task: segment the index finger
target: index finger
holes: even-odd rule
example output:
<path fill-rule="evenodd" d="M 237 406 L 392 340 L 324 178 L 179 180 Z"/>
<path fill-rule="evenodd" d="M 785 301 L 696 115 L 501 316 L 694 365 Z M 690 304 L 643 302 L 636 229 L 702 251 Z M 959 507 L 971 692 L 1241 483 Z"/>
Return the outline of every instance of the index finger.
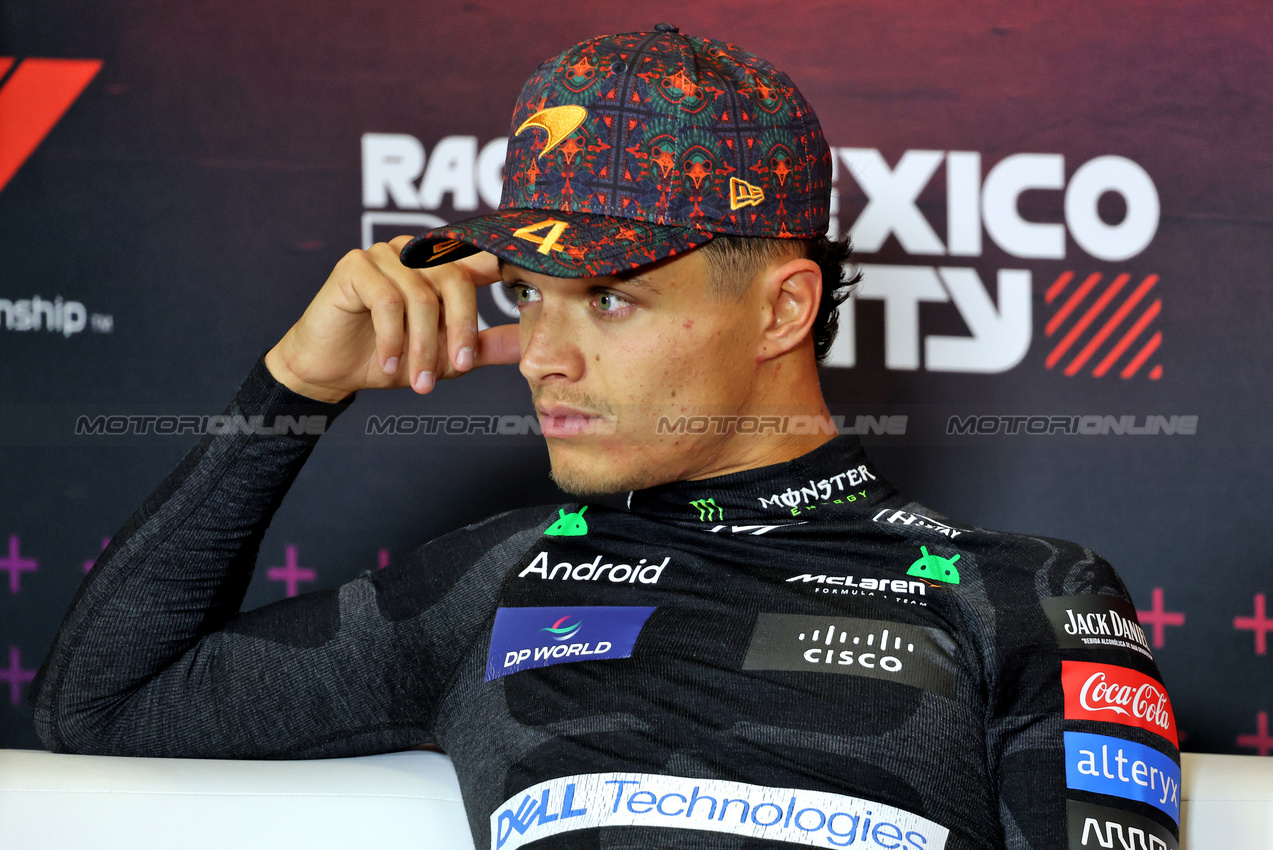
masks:
<path fill-rule="evenodd" d="M 443 268 L 449 265 L 460 267 L 468 273 L 472 282 L 476 285 L 489 285 L 500 280 L 499 261 L 495 255 L 485 251 L 480 251 L 475 254 L 439 266 L 428 269 L 414 269 L 418 273 L 427 278 L 432 268 Z M 414 238 L 410 235 L 400 235 L 387 243 L 399 252 Z"/>
<path fill-rule="evenodd" d="M 499 267 L 499 260 L 497 256 L 488 252 L 482 251 L 456 261 L 455 264 L 463 267 L 468 270 L 475 285 L 489 285 L 501 281 L 502 277 Z"/>

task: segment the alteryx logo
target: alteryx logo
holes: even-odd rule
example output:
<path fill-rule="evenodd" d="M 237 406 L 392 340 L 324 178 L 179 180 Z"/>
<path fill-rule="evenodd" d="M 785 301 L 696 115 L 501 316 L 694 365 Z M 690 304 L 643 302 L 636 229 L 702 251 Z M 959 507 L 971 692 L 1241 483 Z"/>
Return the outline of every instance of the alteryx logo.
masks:
<path fill-rule="evenodd" d="M 1066 778 L 1068 788 L 1145 802 L 1166 813 L 1174 822 L 1179 823 L 1181 770 L 1175 760 L 1157 750 L 1125 739 L 1095 734 L 1064 731 L 1063 735 L 1066 761 Z"/>
<path fill-rule="evenodd" d="M 647 619 L 656 609 L 652 607 L 533 607 L 529 608 L 498 608 L 494 621 L 485 676 L 485 682 L 524 670 L 565 663 L 625 658 L 630 657 L 635 643 Z"/>

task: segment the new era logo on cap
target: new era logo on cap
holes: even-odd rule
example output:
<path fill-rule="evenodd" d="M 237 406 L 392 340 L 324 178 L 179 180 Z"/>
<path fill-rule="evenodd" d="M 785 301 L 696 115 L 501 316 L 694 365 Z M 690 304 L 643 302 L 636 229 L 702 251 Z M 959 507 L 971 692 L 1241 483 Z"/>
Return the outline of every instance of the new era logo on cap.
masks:
<path fill-rule="evenodd" d="M 808 239 L 825 234 L 828 222 L 831 168 L 829 151 L 815 115 L 789 78 L 764 60 L 727 43 L 680 35 L 673 26 L 661 25 L 653 32 L 606 36 L 583 42 L 544 63 L 525 85 L 515 108 L 505 167 L 505 183 L 499 211 L 430 231 L 403 248 L 402 259 L 407 266 L 424 267 L 454 260 L 472 250 L 436 251 L 433 246 L 454 241 L 494 253 L 511 263 L 557 277 L 592 277 L 635 268 L 704 244 L 717 234 Z"/>
<path fill-rule="evenodd" d="M 764 199 L 764 191 L 760 188 L 737 178 L 731 177 L 729 189 L 730 193 L 730 208 L 734 210 L 747 205 L 759 205 Z"/>

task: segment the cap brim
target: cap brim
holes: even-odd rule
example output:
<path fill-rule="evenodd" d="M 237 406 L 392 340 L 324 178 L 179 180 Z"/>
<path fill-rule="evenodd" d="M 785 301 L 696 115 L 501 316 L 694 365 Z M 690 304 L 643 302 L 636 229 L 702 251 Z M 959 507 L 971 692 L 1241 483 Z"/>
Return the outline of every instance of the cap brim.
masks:
<path fill-rule="evenodd" d="M 535 209 L 506 209 L 436 228 L 415 238 L 402 249 L 401 262 L 411 268 L 426 268 L 450 262 L 486 250 L 507 262 L 551 277 L 580 278 L 612 275 L 656 262 L 710 241 L 714 234 L 706 231 L 602 215 Z"/>

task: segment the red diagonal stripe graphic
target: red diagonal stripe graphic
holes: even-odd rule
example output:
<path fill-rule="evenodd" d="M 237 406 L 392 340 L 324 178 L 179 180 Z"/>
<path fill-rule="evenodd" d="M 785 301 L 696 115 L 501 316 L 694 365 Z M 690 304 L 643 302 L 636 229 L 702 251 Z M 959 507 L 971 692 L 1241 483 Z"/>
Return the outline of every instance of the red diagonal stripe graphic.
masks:
<path fill-rule="evenodd" d="M 1048 356 L 1045 362 L 1047 368 L 1051 369 L 1060 358 L 1086 329 L 1100 312 L 1108 305 L 1130 278 L 1129 274 L 1124 273 L 1115 278 L 1107 289 L 1072 328 Z"/>
<path fill-rule="evenodd" d="M 1161 300 L 1157 298 L 1117 344 L 1092 372 L 1095 377 L 1103 377 L 1114 363 L 1136 339 L 1145 328 L 1158 314 L 1161 308 Z"/>
<path fill-rule="evenodd" d="M 27 59 L 21 63 L 0 91 L 0 189 L 2 189 L 65 113 L 100 69 L 102 62 L 97 60 Z"/>
<path fill-rule="evenodd" d="M 1064 271 L 1057 279 L 1046 291 L 1045 296 L 1045 302 L 1050 305 L 1055 299 L 1065 288 L 1073 278 L 1074 274 L 1072 271 Z"/>
<path fill-rule="evenodd" d="M 1046 336 L 1051 336 L 1070 314 L 1086 296 L 1101 278 L 1100 272 L 1091 274 L 1049 321 L 1046 326 L 1045 330 Z"/>
<path fill-rule="evenodd" d="M 1161 332 L 1156 332 L 1141 350 L 1127 365 L 1119 375 L 1125 379 L 1132 377 L 1144 362 L 1159 346 L 1161 342 Z"/>
<path fill-rule="evenodd" d="M 0 79 L 3 79 L 15 60 L 11 57 L 0 57 Z"/>
<path fill-rule="evenodd" d="M 1076 358 L 1065 368 L 1065 374 L 1070 377 L 1078 372 L 1097 349 L 1126 317 L 1158 280 L 1158 275 L 1149 275 L 1137 288 L 1082 350 Z"/>

